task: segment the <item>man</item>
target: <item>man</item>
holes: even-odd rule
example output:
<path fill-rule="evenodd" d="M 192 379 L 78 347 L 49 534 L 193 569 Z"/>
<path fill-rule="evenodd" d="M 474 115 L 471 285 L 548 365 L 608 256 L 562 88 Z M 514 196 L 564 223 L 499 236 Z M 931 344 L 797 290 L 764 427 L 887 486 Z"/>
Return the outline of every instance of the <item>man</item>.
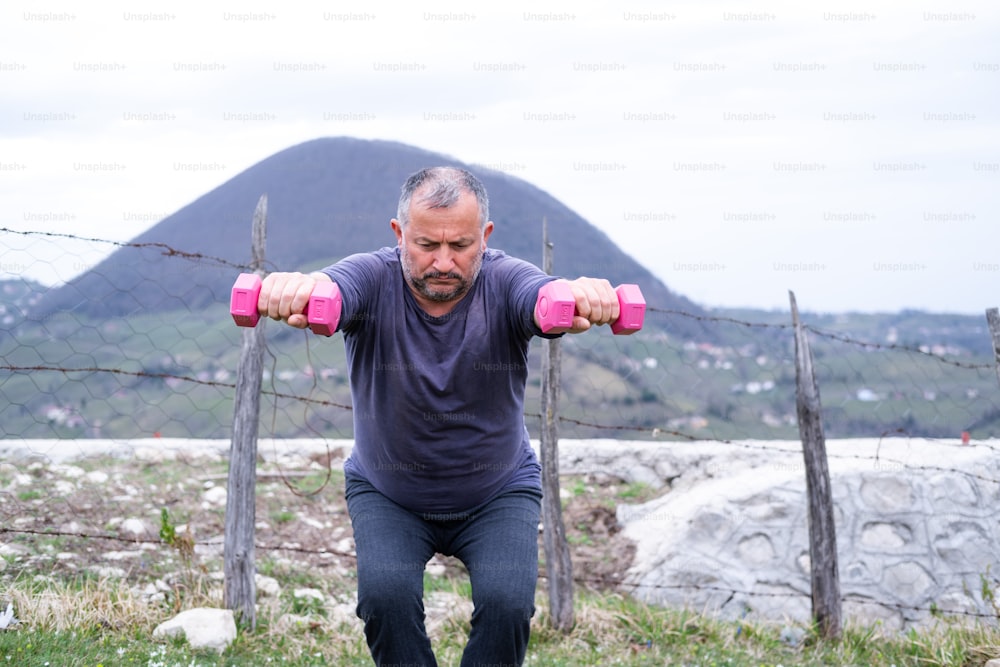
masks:
<path fill-rule="evenodd" d="M 339 325 L 345 340 L 354 407 L 355 447 L 345 465 L 346 495 L 357 551 L 358 607 L 371 653 L 377 665 L 437 665 L 424 626 L 423 571 L 434 553 L 457 556 L 469 571 L 474 607 L 469 638 L 461 666 L 521 665 L 526 654 L 537 576 L 537 537 L 541 497 L 540 468 L 531 448 L 523 416 L 529 340 L 542 334 L 534 310 L 539 289 L 553 278 L 528 263 L 486 248 L 493 229 L 486 190 L 476 177 L 461 169 L 438 167 L 414 173 L 403 186 L 396 218 L 391 221 L 398 247 L 351 256 L 315 274 L 275 273 L 263 280 L 258 311 L 296 327 L 308 326 L 303 312 L 317 280 L 336 281 L 344 304 Z M 570 282 L 577 304 L 572 334 L 616 320 L 619 314 L 618 299 L 607 280 L 581 278 Z"/>

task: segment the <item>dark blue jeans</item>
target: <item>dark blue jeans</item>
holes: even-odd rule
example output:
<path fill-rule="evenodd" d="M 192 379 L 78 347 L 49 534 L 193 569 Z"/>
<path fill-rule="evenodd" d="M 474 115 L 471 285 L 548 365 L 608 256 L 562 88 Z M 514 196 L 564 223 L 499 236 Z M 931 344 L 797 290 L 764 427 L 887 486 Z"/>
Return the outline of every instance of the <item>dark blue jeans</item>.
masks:
<path fill-rule="evenodd" d="M 346 498 L 352 522 L 357 556 L 358 598 L 357 615 L 364 621 L 366 638 L 373 658 L 379 667 L 436 667 L 437 663 L 424 627 L 423 576 L 425 565 L 435 553 L 458 557 L 469 571 L 474 607 L 469 638 L 460 667 L 518 667 L 523 663 L 528 642 L 538 571 L 538 532 L 541 492 L 533 489 L 513 489 L 462 515 L 423 515 L 407 510 L 384 496 L 364 479 L 350 474 L 346 479 Z"/>

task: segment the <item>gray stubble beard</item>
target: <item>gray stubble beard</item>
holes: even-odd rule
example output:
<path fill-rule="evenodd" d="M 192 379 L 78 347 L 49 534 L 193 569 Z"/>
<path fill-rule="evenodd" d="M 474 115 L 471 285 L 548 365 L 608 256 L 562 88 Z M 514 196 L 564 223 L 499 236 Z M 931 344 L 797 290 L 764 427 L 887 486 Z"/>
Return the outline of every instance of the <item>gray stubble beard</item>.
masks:
<path fill-rule="evenodd" d="M 422 296 L 433 302 L 447 302 L 462 296 L 468 291 L 475 282 L 481 270 L 485 250 L 480 250 L 476 260 L 472 267 L 472 273 L 471 278 L 467 280 L 457 273 L 449 272 L 444 274 L 437 272 L 429 272 L 418 278 L 414 276 L 410 267 L 410 258 L 406 246 L 401 244 L 401 265 L 404 277 L 409 285 Z M 432 291 L 428 284 L 428 280 L 434 278 L 454 278 L 460 282 L 449 292 L 440 292 Z"/>

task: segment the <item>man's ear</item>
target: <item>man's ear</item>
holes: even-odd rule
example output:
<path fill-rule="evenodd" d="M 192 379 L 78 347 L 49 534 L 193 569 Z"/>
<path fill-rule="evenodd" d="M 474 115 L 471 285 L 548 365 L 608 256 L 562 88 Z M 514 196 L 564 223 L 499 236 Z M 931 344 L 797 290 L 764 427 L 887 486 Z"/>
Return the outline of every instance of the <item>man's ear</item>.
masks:
<path fill-rule="evenodd" d="M 391 219 L 391 226 L 396 236 L 397 240 L 397 245 L 402 245 L 403 235 L 403 230 L 402 226 L 397 219 Z"/>
<path fill-rule="evenodd" d="M 491 234 L 494 228 L 494 224 L 492 221 L 488 221 L 483 229 L 482 241 L 481 245 L 482 249 L 485 249 L 487 244 L 487 240 Z"/>

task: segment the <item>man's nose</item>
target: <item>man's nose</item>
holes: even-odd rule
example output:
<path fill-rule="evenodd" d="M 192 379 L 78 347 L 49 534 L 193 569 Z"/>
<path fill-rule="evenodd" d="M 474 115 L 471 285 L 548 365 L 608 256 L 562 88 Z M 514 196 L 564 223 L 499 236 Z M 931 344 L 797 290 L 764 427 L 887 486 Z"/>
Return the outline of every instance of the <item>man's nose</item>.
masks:
<path fill-rule="evenodd" d="M 441 245 L 435 253 L 434 258 L 434 269 L 439 272 L 444 273 L 450 272 L 455 267 L 454 255 L 450 248 Z"/>

